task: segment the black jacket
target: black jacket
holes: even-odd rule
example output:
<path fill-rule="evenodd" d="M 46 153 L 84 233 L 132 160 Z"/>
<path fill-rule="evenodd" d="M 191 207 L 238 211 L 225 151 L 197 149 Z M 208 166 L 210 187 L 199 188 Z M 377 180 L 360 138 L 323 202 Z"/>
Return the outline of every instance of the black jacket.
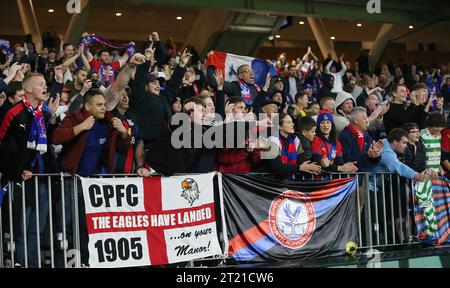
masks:
<path fill-rule="evenodd" d="M 381 160 L 381 156 L 374 158 L 369 158 L 367 153 L 373 141 L 371 137 L 366 130 L 364 133 L 364 145 L 362 153 L 361 151 L 358 142 L 354 134 L 350 130 L 347 125 L 342 131 L 340 135 L 339 140 L 342 146 L 344 163 L 353 162 L 357 162 L 356 166 L 359 168 L 358 172 L 365 172 L 369 164 L 376 164 Z"/>
<path fill-rule="evenodd" d="M 240 83 L 237 81 L 228 82 L 230 81 L 224 81 L 223 91 L 228 97 L 237 96 L 242 96 Z M 262 97 L 266 97 L 267 93 L 262 90 L 258 90 L 256 85 L 249 85 L 250 91 L 251 89 L 252 98 L 250 102 L 245 101 L 248 106 L 254 106 L 256 99 Z M 214 66 L 209 66 L 207 69 L 207 80 L 210 86 L 215 90 L 217 90 L 217 84 L 214 77 L 215 70 Z M 254 109 L 255 111 L 255 106 Z"/>
<path fill-rule="evenodd" d="M 7 113 L 14 104 L 10 102 L 8 98 L 4 101 L 4 102 L 2 106 L 0 106 L 0 123 L 3 122 L 4 119 Z"/>
<path fill-rule="evenodd" d="M 299 136 L 299 137 L 301 148 L 298 155 L 297 160 L 298 163 L 301 164 L 307 161 L 311 161 L 312 159 L 311 145 L 312 143 L 307 138 L 302 135 Z"/>
<path fill-rule="evenodd" d="M 404 164 L 405 164 L 414 170 L 418 172 L 423 172 L 426 168 L 426 153 L 424 144 L 419 140 L 420 141 L 416 143 L 417 150 L 414 154 L 414 146 L 409 143 L 407 143 L 407 147 L 404 152 L 403 154 Z"/>
<path fill-rule="evenodd" d="M 321 99 L 327 97 L 332 97 L 334 100 L 336 97 L 336 93 L 331 92 L 331 91 L 333 88 L 329 83 L 331 78 L 333 77 L 332 75 L 325 73 L 322 78 L 323 80 L 323 87 L 319 90 L 317 98 L 317 100 L 319 103 Z"/>
<path fill-rule="evenodd" d="M 213 129 L 208 131 L 207 137 L 215 137 L 212 135 L 222 135 L 223 137 L 220 143 L 215 143 L 223 147 L 227 147 L 227 139 L 230 137 L 234 139 L 234 145 L 238 145 L 235 135 L 236 129 L 244 129 L 247 137 L 251 127 L 250 122 L 244 122 L 236 121 L 234 122 L 224 123 L 213 126 L 199 126 L 194 124 L 190 124 L 190 128 L 178 125 L 170 125 L 164 130 L 159 138 L 155 141 L 146 145 L 146 161 L 149 166 L 159 173 L 165 176 L 170 176 L 176 173 L 207 173 L 213 170 L 216 158 L 217 151 L 215 147 L 209 148 L 205 147 L 203 141 L 200 147 L 196 147 L 194 140 L 196 136 L 193 130 L 198 128 L 203 137 L 208 129 Z M 183 144 L 190 143 L 189 147 L 184 146 L 177 148 L 173 146 L 172 138 L 181 140 Z M 185 136 L 190 136 L 189 140 L 184 139 Z M 252 124 L 256 127 L 256 122 Z M 230 129 L 231 125 L 235 127 Z M 222 133 L 218 132 L 222 129 Z M 215 141 L 215 139 L 210 140 Z"/>
<path fill-rule="evenodd" d="M 129 113 L 137 122 L 137 126 L 140 127 L 140 131 L 139 138 L 145 141 L 155 141 L 161 134 L 172 114 L 171 105 L 172 102 L 178 95 L 184 74 L 187 69 L 177 66 L 170 80 L 166 82 L 165 89 L 158 96 L 145 91 L 146 83 L 146 75 L 148 74 L 149 66 L 149 61 L 137 67 L 135 79 L 131 84 L 132 90 L 129 102 L 130 102 Z"/>
<path fill-rule="evenodd" d="M 190 141 L 191 147 L 185 147 L 177 148 L 173 147 L 171 139 L 174 132 L 179 133 L 181 128 L 176 126 L 168 125 L 168 127 L 163 130 L 159 138 L 148 146 L 146 146 L 146 161 L 149 166 L 159 173 L 165 176 L 170 176 L 176 173 L 187 173 L 190 167 L 192 167 L 198 153 L 201 149 L 192 148 L 193 146 L 194 133 L 191 133 L 191 137 Z"/>
<path fill-rule="evenodd" d="M 27 170 L 35 172 L 32 166 L 32 163 L 38 152 L 27 148 L 28 137 L 33 119 L 33 115 L 27 111 L 25 106 L 22 101 L 15 104 L 8 112 L 0 127 L 0 171 L 5 175 L 8 180 L 15 181 L 21 181 L 21 177 L 23 170 Z M 47 147 L 47 152 L 43 156 L 45 164 L 51 164 L 51 144 L 48 140 Z M 50 112 L 44 110 L 44 119 L 47 124 L 50 117 Z M 45 172 L 52 172 L 53 168 L 52 165 L 44 165 Z M 47 125 L 47 136 L 50 132 L 55 127 Z"/>
<path fill-rule="evenodd" d="M 289 80 L 290 76 L 283 78 L 284 90 L 284 92 L 287 94 L 289 94 L 290 90 L 290 82 Z M 294 77 L 296 82 L 297 93 L 303 90 L 303 89 L 301 81 L 298 77 Z M 290 95 L 293 97 L 295 97 L 295 95 Z"/>
<path fill-rule="evenodd" d="M 450 86 L 445 83 L 441 88 L 441 92 L 444 98 L 444 103 L 446 104 L 450 102 Z"/>
<path fill-rule="evenodd" d="M 428 113 L 424 112 L 424 105 L 417 106 L 412 104 L 406 109 L 403 104 L 390 103 L 390 107 L 388 111 L 384 116 L 383 120 L 387 136 L 393 128 L 400 128 L 405 123 L 410 122 L 417 123 L 421 130 L 425 128 L 425 124 Z"/>

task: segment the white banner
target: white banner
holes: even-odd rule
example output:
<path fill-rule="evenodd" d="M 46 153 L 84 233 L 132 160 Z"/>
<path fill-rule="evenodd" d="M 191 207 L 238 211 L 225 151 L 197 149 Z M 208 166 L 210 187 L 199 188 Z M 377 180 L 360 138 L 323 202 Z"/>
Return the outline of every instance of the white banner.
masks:
<path fill-rule="evenodd" d="M 216 222 L 213 181 L 215 173 L 187 176 L 140 178 L 111 178 L 95 179 L 81 178 L 82 182 L 86 211 L 87 228 L 89 236 L 89 261 L 90 267 L 124 267 L 158 265 L 188 261 L 216 255 L 223 254 L 218 238 Z"/>

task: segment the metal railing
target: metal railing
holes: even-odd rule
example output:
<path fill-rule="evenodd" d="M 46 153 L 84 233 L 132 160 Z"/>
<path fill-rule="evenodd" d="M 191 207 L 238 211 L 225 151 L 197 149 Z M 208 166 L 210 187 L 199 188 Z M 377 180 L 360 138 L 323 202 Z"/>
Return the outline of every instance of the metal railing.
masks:
<path fill-rule="evenodd" d="M 361 248 L 374 248 L 374 247 L 403 245 L 411 242 L 411 237 L 414 233 L 415 227 L 413 208 L 414 199 L 413 194 L 414 189 L 412 181 L 404 178 L 395 173 L 369 173 L 359 172 L 350 174 L 340 173 L 325 174 L 317 176 L 301 176 L 299 180 L 317 180 L 338 179 L 352 177 L 356 177 L 357 184 L 355 201 L 356 213 L 359 241 L 358 246 Z"/>
<path fill-rule="evenodd" d="M 86 262 L 83 251 L 87 251 L 86 239 L 83 235 L 83 221 L 79 213 L 83 205 L 79 179 L 66 174 L 40 174 L 25 182 L 19 184 L 10 182 L 7 188 L 7 193 L 0 209 L 0 268 L 20 266 L 41 268 L 42 267 L 82 267 Z M 356 177 L 357 184 L 355 200 L 357 231 L 359 237 L 358 246 L 362 248 L 370 248 L 403 245 L 410 242 L 410 236 L 414 234 L 413 203 L 411 196 L 413 189 L 412 182 L 390 173 L 357 173 L 353 174 L 331 174 L 309 177 L 303 176 L 295 181 L 335 179 L 351 177 Z M 136 177 L 136 175 L 119 175 L 95 175 L 100 178 L 113 177 Z M 88 233 L 84 232 L 86 238 Z M 193 262 L 189 265 L 194 266 Z"/>

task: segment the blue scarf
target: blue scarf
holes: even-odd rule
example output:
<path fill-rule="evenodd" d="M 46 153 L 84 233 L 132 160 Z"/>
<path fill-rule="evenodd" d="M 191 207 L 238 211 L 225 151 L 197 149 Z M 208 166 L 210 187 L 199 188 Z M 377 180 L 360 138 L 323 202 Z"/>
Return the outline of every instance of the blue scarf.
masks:
<path fill-rule="evenodd" d="M 23 100 L 24 105 L 27 107 L 27 111 L 33 115 L 33 119 L 28 137 L 27 148 L 31 149 L 36 150 L 42 154 L 46 153 L 47 149 L 47 143 L 46 130 L 42 107 L 42 102 L 39 102 L 38 107 L 35 109 L 25 97 Z"/>
<path fill-rule="evenodd" d="M 241 80 L 239 81 L 241 90 L 241 95 L 246 105 L 251 106 L 253 105 L 253 100 L 252 89 L 248 84 Z M 258 85 L 254 84 L 253 87 L 257 90 L 255 91 L 260 92 L 260 89 Z"/>

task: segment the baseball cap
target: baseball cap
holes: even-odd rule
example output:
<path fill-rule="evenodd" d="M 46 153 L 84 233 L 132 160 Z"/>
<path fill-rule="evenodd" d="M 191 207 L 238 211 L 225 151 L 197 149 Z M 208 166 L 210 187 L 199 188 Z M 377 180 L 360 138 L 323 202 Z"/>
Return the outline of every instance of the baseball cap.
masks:
<path fill-rule="evenodd" d="M 272 78 L 274 84 L 275 83 L 280 81 L 284 81 L 283 80 L 280 76 L 276 76 Z"/>
<path fill-rule="evenodd" d="M 148 73 L 146 77 L 146 82 L 151 82 L 157 80 L 161 83 L 165 81 L 165 78 L 163 77 L 162 76 L 159 72 L 150 72 L 152 73 Z"/>
<path fill-rule="evenodd" d="M 181 101 L 181 98 L 180 97 L 176 97 L 171 103 L 172 104 L 178 101 L 182 102 Z"/>
<path fill-rule="evenodd" d="M 271 99 L 268 99 L 263 102 L 261 107 L 263 107 L 270 104 L 274 104 L 278 106 L 279 107 L 280 107 L 280 103 L 277 102 Z"/>

